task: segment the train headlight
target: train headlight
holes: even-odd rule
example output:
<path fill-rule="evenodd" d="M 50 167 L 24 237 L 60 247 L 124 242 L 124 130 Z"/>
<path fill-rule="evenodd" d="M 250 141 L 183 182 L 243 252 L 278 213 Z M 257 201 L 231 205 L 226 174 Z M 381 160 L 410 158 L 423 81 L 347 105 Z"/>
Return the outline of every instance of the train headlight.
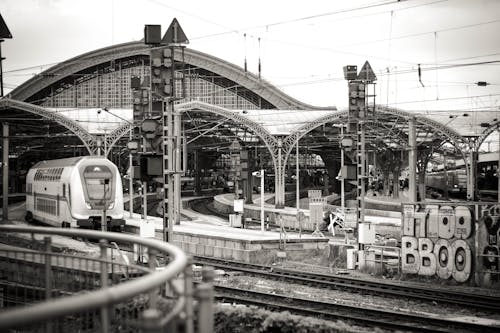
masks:
<path fill-rule="evenodd" d="M 111 202 L 108 207 L 109 211 L 110 210 L 114 208 L 114 202 Z"/>

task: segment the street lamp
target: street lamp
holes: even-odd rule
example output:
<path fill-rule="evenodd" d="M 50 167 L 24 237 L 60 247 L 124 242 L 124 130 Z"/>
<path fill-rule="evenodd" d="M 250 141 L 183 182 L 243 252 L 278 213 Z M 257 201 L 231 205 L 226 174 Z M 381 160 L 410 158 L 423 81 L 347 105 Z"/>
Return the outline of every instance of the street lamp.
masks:
<path fill-rule="evenodd" d="M 129 179 L 129 215 L 131 219 L 133 216 L 133 158 L 132 153 L 130 148 L 129 151 L 129 172 L 130 170 Z M 103 108 L 98 110 L 98 114 L 99 114 L 103 111 L 104 111 L 110 114 L 131 125 L 129 132 L 129 143 L 133 142 L 132 141 L 133 135 L 133 128 L 135 125 L 130 121 L 112 112 L 106 107 Z M 137 143 L 136 144 L 136 148 L 138 148 Z"/>
<path fill-rule="evenodd" d="M 261 226 L 261 230 L 263 233 L 265 229 L 264 224 L 264 201 L 265 203 L 264 196 L 264 182 L 265 172 L 263 168 L 259 171 L 252 172 L 252 176 L 260 177 L 260 192 L 261 196 L 260 205 L 260 214 Z"/>
<path fill-rule="evenodd" d="M 341 184 L 341 208 L 342 214 L 344 214 L 345 208 L 345 196 L 344 179 L 345 175 L 341 175 L 340 177 L 337 177 Z M 345 139 L 343 138 L 344 132 L 344 124 L 334 124 L 333 127 L 340 128 L 340 136 L 342 142 Z M 341 149 L 341 171 L 343 168 L 345 163 L 344 150 L 344 149 L 341 143 L 340 151 Z"/>

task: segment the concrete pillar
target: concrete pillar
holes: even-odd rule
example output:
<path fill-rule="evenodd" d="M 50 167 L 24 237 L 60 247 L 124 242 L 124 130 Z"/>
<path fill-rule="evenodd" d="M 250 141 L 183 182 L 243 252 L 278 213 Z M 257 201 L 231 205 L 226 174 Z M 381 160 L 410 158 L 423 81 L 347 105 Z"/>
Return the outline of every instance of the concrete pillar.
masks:
<path fill-rule="evenodd" d="M 3 135 L 2 150 L 3 150 L 2 159 L 2 166 L 3 178 L 2 176 L 3 184 L 2 188 L 3 204 L 2 208 L 3 216 L 3 221 L 8 221 L 8 205 L 9 173 L 9 126 L 6 122 L 2 124 Z"/>
<path fill-rule="evenodd" d="M 409 202 L 417 202 L 417 191 L 416 176 L 417 154 L 416 129 L 415 124 L 415 119 L 411 117 L 408 121 L 409 129 L 408 139 L 409 153 Z M 421 198 L 422 201 L 425 198 Z"/>

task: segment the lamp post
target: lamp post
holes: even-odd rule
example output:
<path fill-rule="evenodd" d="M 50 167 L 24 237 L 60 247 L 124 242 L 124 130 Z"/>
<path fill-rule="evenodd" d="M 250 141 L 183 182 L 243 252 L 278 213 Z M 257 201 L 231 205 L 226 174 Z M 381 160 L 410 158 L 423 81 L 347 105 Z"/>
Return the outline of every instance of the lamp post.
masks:
<path fill-rule="evenodd" d="M 341 210 L 342 214 L 344 214 L 345 208 L 345 196 L 344 179 L 346 175 L 340 175 L 342 176 L 336 178 L 340 181 L 341 189 Z M 342 143 L 340 145 L 341 169 L 341 171 L 344 167 L 345 162 L 344 149 Z M 342 124 L 334 124 L 333 127 L 341 128 L 340 129 L 340 138 L 341 142 L 342 142 L 344 134 L 344 125 Z"/>
<path fill-rule="evenodd" d="M 252 172 L 252 176 L 260 177 L 260 211 L 261 231 L 263 232 L 265 231 L 264 218 L 264 204 L 265 200 L 264 199 L 264 182 L 265 172 L 263 168 L 259 171 Z"/>
<path fill-rule="evenodd" d="M 131 150 L 129 148 L 129 168 L 130 172 L 129 177 L 129 217 L 132 218 L 133 216 L 133 158 Z M 131 125 L 129 132 L 129 142 L 132 141 L 133 135 L 133 130 L 134 124 L 130 121 L 116 114 L 111 112 L 107 107 L 100 109 L 110 114 Z"/>

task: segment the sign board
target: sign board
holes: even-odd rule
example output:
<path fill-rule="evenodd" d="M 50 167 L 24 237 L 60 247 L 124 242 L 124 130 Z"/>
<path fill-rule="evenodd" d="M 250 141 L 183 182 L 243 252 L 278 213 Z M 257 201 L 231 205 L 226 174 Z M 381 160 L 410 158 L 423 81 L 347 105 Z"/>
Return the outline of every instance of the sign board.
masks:
<path fill-rule="evenodd" d="M 230 214 L 229 217 L 229 226 L 232 227 L 241 227 L 241 215 L 237 214 Z"/>
<path fill-rule="evenodd" d="M 323 204 L 321 203 L 311 203 L 309 206 L 310 213 L 309 218 L 309 222 L 314 224 L 318 224 L 319 225 L 323 220 Z"/>
<path fill-rule="evenodd" d="M 244 200 L 242 199 L 235 199 L 234 202 L 234 212 L 243 212 L 243 206 Z"/>
<path fill-rule="evenodd" d="M 356 228 L 357 220 L 357 209 L 355 208 L 344 208 L 345 217 L 344 220 L 344 227 L 347 228 Z"/>
<path fill-rule="evenodd" d="M 359 80 L 370 82 L 376 81 L 378 79 L 377 78 L 371 66 L 368 61 L 366 61 L 359 73 L 359 74 L 357 78 Z"/>
<path fill-rule="evenodd" d="M 12 35 L 5 22 L 2 16 L 0 14 L 0 39 L 6 38 L 11 39 L 12 37 Z"/>
<path fill-rule="evenodd" d="M 188 38 L 187 37 L 176 18 L 174 18 L 166 32 L 161 41 L 162 43 L 167 45 L 172 44 L 188 44 L 189 42 Z"/>

